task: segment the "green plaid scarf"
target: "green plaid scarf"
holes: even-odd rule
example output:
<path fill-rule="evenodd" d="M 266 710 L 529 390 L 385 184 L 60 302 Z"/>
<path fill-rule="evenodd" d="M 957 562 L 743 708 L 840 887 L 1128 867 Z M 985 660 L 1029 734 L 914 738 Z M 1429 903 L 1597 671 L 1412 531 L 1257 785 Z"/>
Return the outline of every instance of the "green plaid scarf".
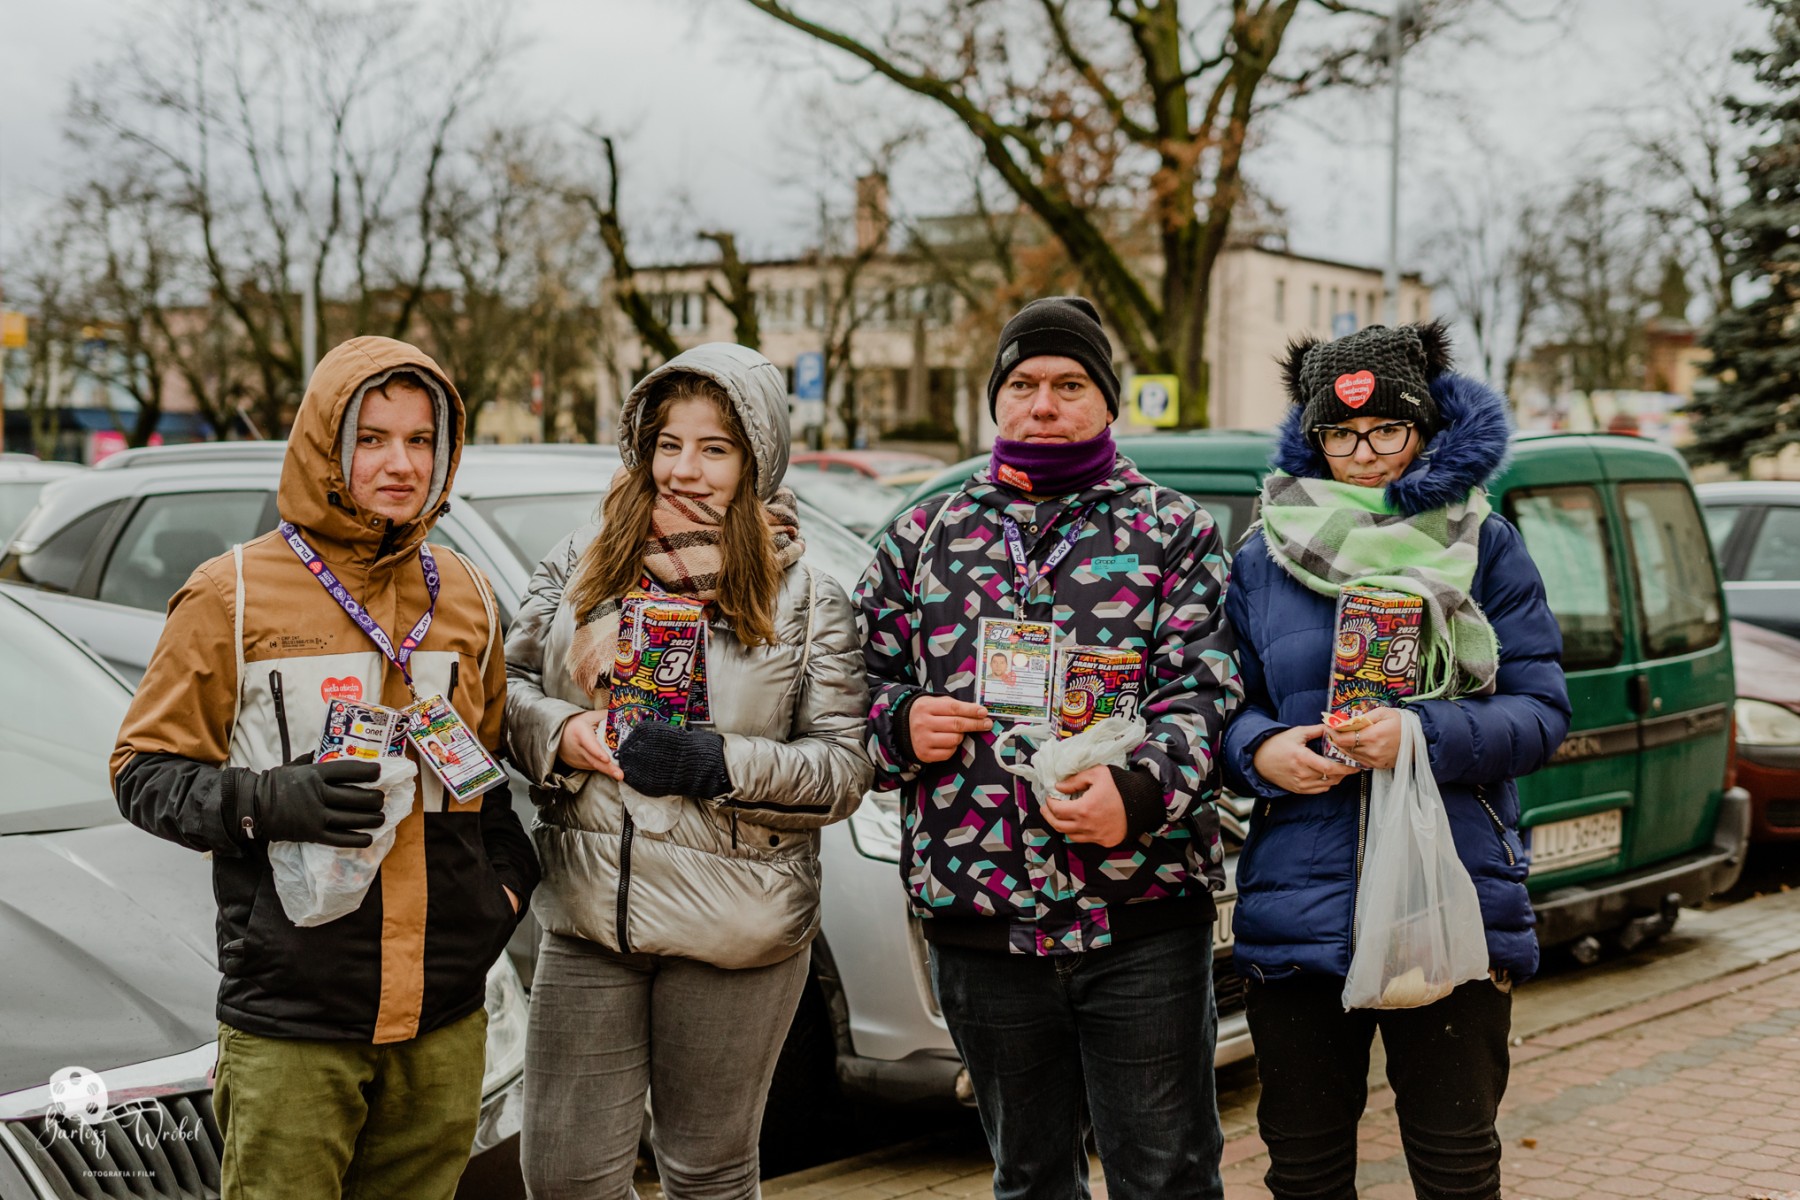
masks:
<path fill-rule="evenodd" d="M 1421 597 L 1425 607 L 1417 699 L 1491 694 L 1496 686 L 1498 647 L 1494 631 L 1470 593 L 1478 560 L 1479 529 L 1491 509 L 1484 490 L 1472 487 L 1465 502 L 1407 517 L 1387 502 L 1385 489 L 1300 478 L 1276 470 L 1264 480 L 1260 523 L 1273 560 L 1308 590 L 1335 598 L 1346 585 L 1388 589 Z"/>

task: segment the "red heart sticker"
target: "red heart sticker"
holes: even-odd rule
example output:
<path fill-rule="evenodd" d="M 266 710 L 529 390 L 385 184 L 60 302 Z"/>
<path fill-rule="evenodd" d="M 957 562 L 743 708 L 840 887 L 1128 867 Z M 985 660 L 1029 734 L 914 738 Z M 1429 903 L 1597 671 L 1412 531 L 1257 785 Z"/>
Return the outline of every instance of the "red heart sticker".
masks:
<path fill-rule="evenodd" d="M 324 563 L 320 560 L 315 559 L 307 564 L 309 571 L 316 575 L 321 574 L 324 568 Z"/>
<path fill-rule="evenodd" d="M 321 687 L 321 695 L 326 701 L 341 700 L 352 702 L 361 701 L 363 694 L 363 685 L 357 677 L 326 678 Z"/>
<path fill-rule="evenodd" d="M 1345 404 L 1353 408 L 1361 408 L 1373 393 L 1375 386 L 1375 378 L 1369 370 L 1363 370 L 1358 372 L 1340 375 L 1335 381 L 1334 389 L 1339 399 Z"/>
<path fill-rule="evenodd" d="M 1031 481 L 1027 473 L 1008 464 L 1001 464 L 995 476 L 998 481 L 1013 487 L 1029 492 L 1032 486 Z"/>

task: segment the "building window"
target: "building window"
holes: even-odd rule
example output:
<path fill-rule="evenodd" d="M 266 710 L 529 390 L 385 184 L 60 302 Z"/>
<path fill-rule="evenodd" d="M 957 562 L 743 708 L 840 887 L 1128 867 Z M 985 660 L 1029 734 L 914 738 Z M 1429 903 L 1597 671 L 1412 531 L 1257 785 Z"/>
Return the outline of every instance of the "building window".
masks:
<path fill-rule="evenodd" d="M 1379 301 L 1379 293 L 1372 291 L 1367 295 L 1366 319 L 1365 324 L 1373 325 L 1376 321 Z"/>
<path fill-rule="evenodd" d="M 1285 279 L 1277 278 L 1274 282 L 1274 319 L 1278 322 L 1285 322 Z"/>
<path fill-rule="evenodd" d="M 1322 329 L 1320 304 L 1321 300 L 1321 289 L 1319 284 L 1313 284 L 1310 290 L 1310 303 L 1309 328 L 1315 331 Z"/>
<path fill-rule="evenodd" d="M 1341 294 L 1339 288 L 1333 287 L 1330 292 L 1330 317 L 1334 326 L 1338 315 L 1341 311 Z"/>

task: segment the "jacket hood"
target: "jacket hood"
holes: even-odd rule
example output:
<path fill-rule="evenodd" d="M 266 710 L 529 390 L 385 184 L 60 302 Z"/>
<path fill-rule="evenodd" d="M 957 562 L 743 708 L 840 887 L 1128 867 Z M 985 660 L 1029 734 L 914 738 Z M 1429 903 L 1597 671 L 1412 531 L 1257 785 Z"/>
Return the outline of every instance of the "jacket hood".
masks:
<path fill-rule="evenodd" d="M 637 441 L 646 398 L 659 380 L 673 373 L 691 373 L 711 379 L 725 390 L 750 441 L 754 458 L 756 494 L 766 502 L 773 499 L 786 474 L 791 439 L 785 381 L 782 370 L 756 351 L 732 343 L 714 342 L 688 349 L 650 373 L 634 387 L 622 406 L 618 446 L 624 466 L 634 471 L 639 465 Z"/>
<path fill-rule="evenodd" d="M 1431 380 L 1428 387 L 1440 411 L 1441 427 L 1406 472 L 1387 487 L 1387 498 L 1397 510 L 1411 517 L 1463 499 L 1471 488 L 1484 485 L 1503 468 L 1509 456 L 1512 424 L 1505 397 L 1497 390 L 1469 376 L 1446 372 Z M 1332 476 L 1322 452 L 1307 434 L 1304 407 L 1292 404 L 1280 427 L 1271 465 L 1296 477 L 1328 479 Z"/>
<path fill-rule="evenodd" d="M 364 335 L 334 347 L 315 367 L 290 435 L 278 492 L 278 512 L 308 535 L 356 552 L 356 556 L 402 553 L 419 545 L 445 508 L 464 440 L 465 411 L 460 397 L 440 367 L 417 347 L 389 338 Z M 345 429 L 353 431 L 363 398 L 371 390 L 403 370 L 424 379 L 433 397 L 437 427 L 435 466 L 426 502 L 418 518 L 390 532 L 388 519 L 356 510 L 348 484 L 354 441 L 345 437 Z"/>

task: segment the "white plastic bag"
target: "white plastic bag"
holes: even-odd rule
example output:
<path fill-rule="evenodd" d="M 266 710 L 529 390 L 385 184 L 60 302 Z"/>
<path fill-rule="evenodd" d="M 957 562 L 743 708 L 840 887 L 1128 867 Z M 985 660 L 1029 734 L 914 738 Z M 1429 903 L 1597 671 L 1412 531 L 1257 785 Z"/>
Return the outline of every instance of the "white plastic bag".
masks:
<path fill-rule="evenodd" d="M 1006 770 L 1031 782 L 1037 799 L 1042 801 L 1058 781 L 1094 766 L 1126 767 L 1128 754 L 1142 743 L 1147 733 L 1147 726 L 1142 718 L 1113 716 L 1102 719 L 1068 738 L 1058 738 L 1053 727 L 1046 725 L 1017 725 L 996 739 L 994 750 L 997 759 Z M 1026 763 L 1009 763 L 1000 751 L 1012 741 L 1024 736 L 1038 743 L 1039 747 Z"/>
<path fill-rule="evenodd" d="M 339 848 L 318 843 L 274 842 L 267 848 L 277 894 L 288 919 L 305 928 L 331 922 L 359 908 L 385 856 L 393 845 L 395 827 L 413 808 L 418 767 L 407 758 L 379 758 L 380 775 L 373 785 L 384 794 L 383 823 L 373 831 L 373 843 L 365 848 Z"/>
<path fill-rule="evenodd" d="M 1488 958 L 1484 928 L 1474 884 L 1457 854 L 1418 715 L 1403 708 L 1401 742 L 1394 769 L 1373 772 L 1367 838 L 1356 905 L 1354 950 L 1342 997 L 1345 1010 L 1417 1008 L 1443 998 L 1461 983 L 1488 976 Z"/>

